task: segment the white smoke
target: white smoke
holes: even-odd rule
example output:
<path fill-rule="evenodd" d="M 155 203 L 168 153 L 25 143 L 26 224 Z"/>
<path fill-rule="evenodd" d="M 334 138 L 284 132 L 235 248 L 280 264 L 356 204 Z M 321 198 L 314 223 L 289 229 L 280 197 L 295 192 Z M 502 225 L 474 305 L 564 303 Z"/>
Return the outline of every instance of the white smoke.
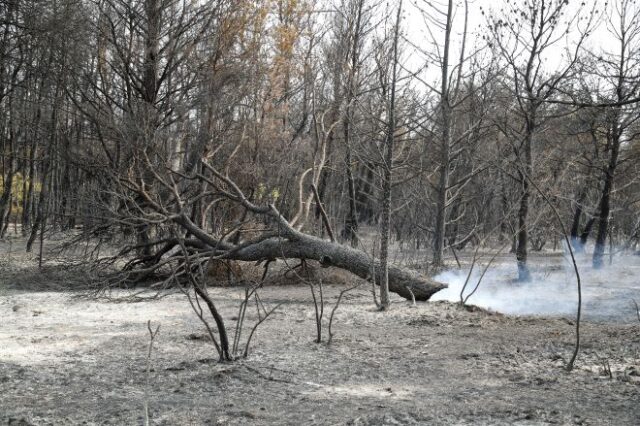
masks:
<path fill-rule="evenodd" d="M 506 257 L 488 268 L 475 293 L 469 297 L 467 303 L 506 314 L 517 315 L 556 316 L 575 318 L 578 303 L 576 278 L 570 258 L 556 255 L 533 256 L 531 264 L 532 282 L 522 283 L 516 281 L 517 273 L 515 259 Z M 592 269 L 590 256 L 585 254 L 577 258 L 582 281 L 583 311 L 585 319 L 600 321 L 637 322 L 633 298 L 640 304 L 640 256 L 627 255 L 614 257 L 612 264 L 598 271 Z M 460 293 L 467 279 L 468 270 L 443 272 L 434 278 L 450 286 L 435 294 L 431 300 L 460 301 Z M 484 268 L 484 264 L 477 264 L 471 274 L 464 292 L 465 296 L 471 293 L 476 286 Z"/>

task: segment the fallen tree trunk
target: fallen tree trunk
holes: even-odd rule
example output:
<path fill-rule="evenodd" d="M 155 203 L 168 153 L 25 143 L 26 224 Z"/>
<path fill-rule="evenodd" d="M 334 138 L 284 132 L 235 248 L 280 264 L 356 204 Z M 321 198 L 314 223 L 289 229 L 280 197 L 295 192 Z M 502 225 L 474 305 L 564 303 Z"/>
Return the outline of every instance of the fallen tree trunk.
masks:
<path fill-rule="evenodd" d="M 312 236 L 304 234 L 293 240 L 277 237 L 272 237 L 230 252 L 223 257 L 230 259 L 245 261 L 256 261 L 268 259 L 289 258 L 316 260 L 326 267 L 336 267 L 350 272 L 363 279 L 372 280 L 372 270 L 375 269 L 375 282 L 380 284 L 382 270 L 378 262 L 374 263 L 371 257 L 364 252 L 341 244 L 328 241 Z M 426 301 L 435 293 L 447 287 L 447 285 L 428 278 L 412 270 L 396 266 L 389 266 L 389 290 L 408 300 L 412 300 L 412 293 L 416 301 Z"/>
<path fill-rule="evenodd" d="M 226 242 L 221 242 L 203 231 L 199 228 L 185 216 L 176 217 L 176 221 L 204 243 L 214 249 L 218 258 L 243 261 L 257 261 L 293 258 L 297 259 L 316 260 L 326 267 L 336 267 L 350 272 L 364 279 L 371 280 L 375 269 L 375 282 L 380 284 L 382 272 L 380 265 L 376 262 L 365 252 L 337 243 L 321 239 L 293 229 L 274 208 L 271 213 L 280 223 L 281 227 L 277 235 L 271 234 L 259 239 L 233 246 Z M 389 266 L 389 290 L 408 300 L 424 301 L 429 299 L 436 292 L 447 287 L 447 285 L 433 280 L 407 268 L 396 266 Z"/>

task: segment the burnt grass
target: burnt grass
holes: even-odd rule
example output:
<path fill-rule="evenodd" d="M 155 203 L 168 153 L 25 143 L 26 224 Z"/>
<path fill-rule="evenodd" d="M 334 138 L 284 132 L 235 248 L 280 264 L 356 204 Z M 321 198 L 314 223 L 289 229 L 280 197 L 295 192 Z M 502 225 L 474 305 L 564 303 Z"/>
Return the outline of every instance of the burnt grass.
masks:
<path fill-rule="evenodd" d="M 377 312 L 368 287 L 362 287 L 346 295 L 334 318 L 332 343 L 327 346 L 326 323 L 342 285 L 325 285 L 325 323 L 323 343 L 315 343 L 315 316 L 309 288 L 303 285 L 269 286 L 262 289 L 262 299 L 267 307 L 284 304 L 259 328 L 252 342 L 248 358 L 221 364 L 204 328 L 181 293 L 139 303 L 84 299 L 70 292 L 3 290 L 0 295 L 0 425 L 62 425 L 67 424 L 132 425 L 144 423 L 143 401 L 148 401 L 151 424 L 164 425 L 308 425 L 340 424 L 355 425 L 432 424 L 541 425 L 545 424 L 638 425 L 640 416 L 640 323 L 582 323 L 582 350 L 573 372 L 564 371 L 574 343 L 574 325 L 571 320 L 558 318 L 509 317 L 481 309 L 467 309 L 445 302 L 410 303 L 395 297 L 390 312 Z M 241 297 L 240 288 L 214 288 L 210 290 L 231 330 Z M 147 320 L 161 328 L 154 344 L 150 373 L 146 375 L 148 340 Z M 248 312 L 247 325 L 251 325 L 257 318 L 254 308 Z M 20 276 L 11 274 L 13 289 Z"/>

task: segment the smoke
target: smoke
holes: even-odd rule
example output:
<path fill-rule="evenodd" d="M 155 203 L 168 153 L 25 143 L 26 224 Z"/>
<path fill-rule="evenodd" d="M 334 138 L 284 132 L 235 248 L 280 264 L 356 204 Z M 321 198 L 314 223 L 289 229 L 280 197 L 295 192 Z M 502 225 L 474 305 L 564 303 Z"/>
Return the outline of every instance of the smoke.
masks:
<path fill-rule="evenodd" d="M 572 264 L 569 257 L 556 253 L 546 253 L 531 257 L 530 265 L 533 281 L 525 283 L 516 282 L 517 270 L 513 257 L 505 257 L 498 261 L 487 270 L 478 287 L 477 291 L 470 296 L 467 303 L 511 315 L 527 315 L 574 318 L 577 310 L 577 286 Z M 577 258 L 579 270 L 582 281 L 584 319 L 596 321 L 637 322 L 635 307 L 632 301 L 634 298 L 640 305 L 640 256 L 624 255 L 614 257 L 613 264 L 597 271 L 592 269 L 590 255 L 584 254 Z M 434 279 L 448 284 L 449 287 L 435 294 L 431 299 L 460 302 L 460 293 L 467 279 L 468 269 L 441 273 Z M 476 286 L 484 268 L 484 264 L 477 264 L 472 271 L 464 295 L 468 295 Z"/>

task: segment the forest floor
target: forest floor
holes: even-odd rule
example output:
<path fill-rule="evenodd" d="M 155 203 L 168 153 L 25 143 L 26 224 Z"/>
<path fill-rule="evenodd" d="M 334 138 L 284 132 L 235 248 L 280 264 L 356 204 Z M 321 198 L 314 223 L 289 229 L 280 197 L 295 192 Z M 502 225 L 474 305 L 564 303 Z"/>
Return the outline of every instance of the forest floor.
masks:
<path fill-rule="evenodd" d="M 158 299 L 135 303 L 79 298 L 75 291 L 35 291 L 32 280 L 66 282 L 64 269 L 48 268 L 43 274 L 23 265 L 25 257 L 5 256 L 0 271 L 0 425 L 61 425 L 70 424 L 129 425 L 144 424 L 144 401 L 148 403 L 152 425 L 315 425 L 336 424 L 363 425 L 544 425 L 549 424 L 638 425 L 640 418 L 640 321 L 583 322 L 582 347 L 574 372 L 563 369 L 573 350 L 575 325 L 571 319 L 559 317 L 508 316 L 480 309 L 466 309 L 447 301 L 412 304 L 394 296 L 391 310 L 381 313 L 375 309 L 369 287 L 363 286 L 345 295 L 333 321 L 333 343 L 326 345 L 327 321 L 342 285 L 326 284 L 324 343 L 314 343 L 316 330 L 314 309 L 309 288 L 302 285 L 266 286 L 260 295 L 267 308 L 283 303 L 259 329 L 253 339 L 248 358 L 230 363 L 217 363 L 217 354 L 183 293 L 174 293 Z M 241 288 L 210 288 L 211 293 L 231 329 L 243 294 Z M 146 373 L 149 338 L 146 321 L 161 328 L 154 342 L 150 373 Z M 247 312 L 247 325 L 258 319 L 255 310 Z M 111 295 L 126 296 L 125 290 Z"/>

